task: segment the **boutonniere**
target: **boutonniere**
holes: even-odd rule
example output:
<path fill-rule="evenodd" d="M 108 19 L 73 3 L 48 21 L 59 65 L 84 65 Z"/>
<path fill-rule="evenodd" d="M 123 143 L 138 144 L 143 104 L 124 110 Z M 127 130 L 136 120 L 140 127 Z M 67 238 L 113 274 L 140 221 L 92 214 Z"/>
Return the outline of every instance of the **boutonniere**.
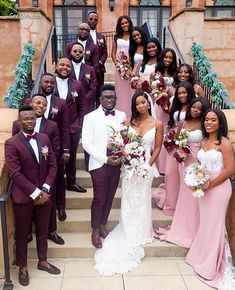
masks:
<path fill-rule="evenodd" d="M 88 84 L 89 84 L 90 80 L 91 80 L 91 76 L 90 73 L 86 73 L 85 75 L 85 79 Z"/>
<path fill-rule="evenodd" d="M 46 145 L 40 148 L 43 150 L 41 150 L 42 156 L 43 156 L 45 160 L 47 160 L 48 152 L 48 148 Z"/>
<path fill-rule="evenodd" d="M 91 54 L 91 51 L 90 50 L 86 50 L 86 54 L 85 52 L 86 56 L 87 60 L 90 56 Z"/>
<path fill-rule="evenodd" d="M 98 42 L 99 46 L 104 46 L 104 42 L 105 44 L 103 37 L 102 39 L 98 39 Z"/>
<path fill-rule="evenodd" d="M 76 91 L 72 91 L 74 92 L 71 92 L 72 97 L 74 102 L 75 102 L 77 97 L 78 97 L 78 93 Z"/>
<path fill-rule="evenodd" d="M 52 114 L 52 118 L 53 120 L 56 114 L 57 116 L 58 111 L 58 107 L 52 107 L 51 114 Z"/>

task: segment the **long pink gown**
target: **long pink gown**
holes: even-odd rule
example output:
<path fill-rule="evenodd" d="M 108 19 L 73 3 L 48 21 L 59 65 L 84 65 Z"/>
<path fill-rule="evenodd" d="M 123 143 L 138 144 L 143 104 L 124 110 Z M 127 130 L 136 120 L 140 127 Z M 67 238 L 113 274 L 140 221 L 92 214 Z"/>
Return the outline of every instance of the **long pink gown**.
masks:
<path fill-rule="evenodd" d="M 199 213 L 198 200 L 194 198 L 192 192 L 186 185 L 184 181 L 184 171 L 186 167 L 190 165 L 197 160 L 196 158 L 202 138 L 202 134 L 201 130 L 194 130 L 189 133 L 188 144 L 191 147 L 192 155 L 187 158 L 184 164 L 179 164 L 180 183 L 180 187 L 178 199 L 176 207 L 175 212 L 171 226 L 164 228 L 159 228 L 155 230 L 155 237 L 178 245 L 189 249 L 197 232 L 199 224 Z"/>
<path fill-rule="evenodd" d="M 199 199 L 199 209 L 200 221 L 199 228 L 191 247 L 186 257 L 186 262 L 193 267 L 197 274 L 198 278 L 210 286 L 217 288 L 223 277 L 226 266 L 224 252 L 225 254 L 225 220 L 226 212 L 232 191 L 230 180 L 227 180 L 219 185 L 206 191 L 204 196 Z M 198 158 L 202 165 L 206 166 L 210 173 L 211 179 L 213 179 L 220 174 L 223 169 L 223 156 L 221 152 L 214 149 L 207 151 L 201 149 L 198 153 Z"/>
<path fill-rule="evenodd" d="M 133 93 L 133 91 L 131 88 L 130 84 L 127 79 L 122 79 L 119 71 L 115 69 L 115 87 L 117 99 L 116 106 L 117 109 L 126 113 L 126 118 L 130 117 L 131 113 L 131 101 Z M 126 53 L 128 56 L 129 44 L 129 40 L 126 40 L 118 38 L 117 41 L 117 54 L 122 51 Z"/>
<path fill-rule="evenodd" d="M 167 153 L 166 160 L 165 174 L 165 178 L 164 183 L 160 184 L 153 194 L 153 196 L 158 207 L 163 209 L 163 213 L 166 215 L 173 216 L 174 214 L 179 192 L 180 184 L 180 177 L 179 173 L 178 162 L 173 158 L 171 154 Z M 179 121 L 183 121 L 185 118 L 186 112 L 182 111 L 179 116 Z M 174 118 L 177 125 L 177 120 L 178 112 L 177 110 L 174 115 Z"/>

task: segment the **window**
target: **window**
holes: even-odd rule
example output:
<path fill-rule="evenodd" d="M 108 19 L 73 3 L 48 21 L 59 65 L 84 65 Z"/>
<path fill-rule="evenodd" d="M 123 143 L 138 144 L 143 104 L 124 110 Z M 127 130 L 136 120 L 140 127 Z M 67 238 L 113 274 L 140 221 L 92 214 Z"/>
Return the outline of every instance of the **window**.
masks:
<path fill-rule="evenodd" d="M 235 1 L 233 0 L 216 0 L 213 6 L 206 6 L 205 15 L 207 17 L 230 17 L 235 16 Z"/>

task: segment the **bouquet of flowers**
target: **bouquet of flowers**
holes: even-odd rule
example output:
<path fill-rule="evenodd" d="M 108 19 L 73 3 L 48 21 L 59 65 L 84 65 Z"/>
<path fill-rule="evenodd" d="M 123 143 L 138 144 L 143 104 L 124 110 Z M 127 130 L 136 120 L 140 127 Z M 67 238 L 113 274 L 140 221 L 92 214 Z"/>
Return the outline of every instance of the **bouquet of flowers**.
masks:
<path fill-rule="evenodd" d="M 196 162 L 187 167 L 184 173 L 184 179 L 185 183 L 192 191 L 195 198 L 204 196 L 204 187 L 208 184 L 209 180 L 209 174 L 206 168 L 202 166 L 199 162 Z"/>
<path fill-rule="evenodd" d="M 190 147 L 187 144 L 189 133 L 188 129 L 182 128 L 178 136 L 176 137 L 175 135 L 175 140 L 174 140 L 176 147 L 175 145 L 173 156 L 177 161 L 177 162 L 181 163 L 184 162 L 191 153 Z"/>
<path fill-rule="evenodd" d="M 144 179 L 149 177 L 149 165 L 145 161 L 145 153 L 146 151 L 144 145 L 143 147 L 144 141 L 142 136 L 138 135 L 134 130 L 130 132 L 127 128 L 121 131 L 117 131 L 112 128 L 112 134 L 109 139 L 108 144 L 108 148 L 114 156 L 116 156 L 120 162 L 125 166 L 124 174 L 130 179 L 135 173 L 139 178 Z"/>
<path fill-rule="evenodd" d="M 116 69 L 120 72 L 122 80 L 123 79 L 129 80 L 129 75 L 132 70 L 130 63 L 128 59 L 128 55 L 126 54 L 122 51 L 120 51 L 117 57 Z"/>
<path fill-rule="evenodd" d="M 139 77 L 133 74 L 130 75 L 130 79 L 129 81 L 131 85 L 131 88 L 136 90 L 140 90 L 141 89 L 146 92 L 148 93 L 152 91 L 151 90 L 150 84 L 147 80 L 143 79 L 142 79 Z"/>
<path fill-rule="evenodd" d="M 168 153 L 171 153 L 175 151 L 176 144 L 175 143 L 175 137 L 176 133 L 174 129 L 172 128 L 166 127 L 166 131 L 165 131 L 163 144 L 166 149 Z"/>
<path fill-rule="evenodd" d="M 166 90 L 165 82 L 163 77 L 161 73 L 157 72 L 152 79 L 151 77 L 150 80 L 150 85 L 152 90 L 151 94 L 153 97 L 157 105 L 162 107 L 164 110 L 168 110 L 169 108 L 169 101 L 168 96 Z"/>

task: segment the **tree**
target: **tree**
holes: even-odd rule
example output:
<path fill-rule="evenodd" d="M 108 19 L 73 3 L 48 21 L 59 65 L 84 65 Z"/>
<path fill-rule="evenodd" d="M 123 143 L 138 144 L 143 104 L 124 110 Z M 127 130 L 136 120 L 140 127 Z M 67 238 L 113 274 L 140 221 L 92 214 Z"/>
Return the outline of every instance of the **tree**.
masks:
<path fill-rule="evenodd" d="M 15 2 L 11 0 L 0 0 L 0 16 L 7 16 L 11 14 L 17 14 L 17 10 L 15 8 Z"/>

